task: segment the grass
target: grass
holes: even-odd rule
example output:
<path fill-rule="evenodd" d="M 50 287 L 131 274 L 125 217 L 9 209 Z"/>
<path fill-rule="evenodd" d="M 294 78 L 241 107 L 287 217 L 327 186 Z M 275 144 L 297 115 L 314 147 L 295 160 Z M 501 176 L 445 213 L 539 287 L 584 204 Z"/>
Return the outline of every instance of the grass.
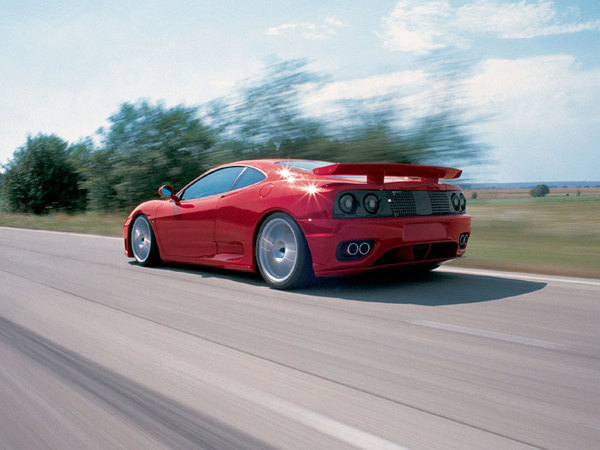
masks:
<path fill-rule="evenodd" d="M 0 226 L 24 228 L 74 232 L 88 234 L 97 234 L 109 236 L 122 236 L 122 227 L 127 214 L 105 214 L 101 213 L 87 212 L 88 213 L 72 214 L 55 213 L 39 216 L 31 214 L 14 214 L 0 213 Z"/>
<path fill-rule="evenodd" d="M 465 189 L 464 192 L 468 199 L 472 198 L 473 193 L 477 192 L 477 199 L 484 199 L 517 198 L 530 198 L 530 189 Z M 596 186 L 594 187 L 568 188 L 567 187 L 559 188 L 551 188 L 548 197 L 575 197 L 600 196 L 600 186 Z"/>
<path fill-rule="evenodd" d="M 462 266 L 511 270 L 561 275 L 600 278 L 600 197 L 551 197 L 538 199 L 522 198 L 487 200 L 470 200 L 468 210 L 472 217 L 472 232 L 466 259 L 454 263 Z"/>
<path fill-rule="evenodd" d="M 496 269 L 560 275 L 600 278 L 600 196 L 583 196 L 579 197 L 517 198 L 469 200 L 468 211 L 472 217 L 472 233 L 467 252 L 467 257 L 452 264 L 468 267 Z M 51 214 L 43 216 L 8 214 L 0 213 L 0 226 L 5 226 L 63 231 L 114 236 L 120 236 L 125 214 L 110 214 L 88 213 L 75 215 Z"/>

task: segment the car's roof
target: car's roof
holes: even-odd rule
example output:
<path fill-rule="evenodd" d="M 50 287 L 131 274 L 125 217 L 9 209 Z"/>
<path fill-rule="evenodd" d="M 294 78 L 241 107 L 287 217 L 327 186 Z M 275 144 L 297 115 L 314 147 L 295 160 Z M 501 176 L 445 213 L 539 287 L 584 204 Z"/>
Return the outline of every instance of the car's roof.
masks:
<path fill-rule="evenodd" d="M 258 159 L 237 161 L 225 164 L 222 166 L 229 166 L 242 165 L 254 167 L 264 171 L 268 171 L 276 169 L 279 170 L 283 168 L 286 168 L 312 174 L 312 167 L 319 167 L 329 165 L 334 163 L 325 161 L 302 159 L 293 159 L 283 158 L 281 159 Z"/>
<path fill-rule="evenodd" d="M 332 164 L 325 161 L 321 161 L 306 159 L 281 158 L 277 159 L 273 158 L 268 159 L 257 159 L 243 160 L 232 162 L 225 165 L 265 165 L 269 166 L 278 165 L 282 163 L 289 162 L 300 162 L 305 161 L 310 162 L 308 161 L 315 162 L 322 162 L 326 164 Z"/>
<path fill-rule="evenodd" d="M 328 181 L 333 180 L 350 184 L 361 183 L 369 183 L 382 184 L 387 176 L 390 182 L 422 182 L 424 178 L 429 182 L 437 183 L 440 178 L 449 179 L 459 178 L 461 171 L 457 169 L 444 167 L 422 165 L 369 163 L 359 164 L 341 164 L 319 160 L 299 159 L 256 159 L 231 162 L 220 167 L 243 165 L 256 168 L 266 173 L 281 173 L 285 179 L 289 176 L 287 170 L 292 170 L 303 177 Z"/>
<path fill-rule="evenodd" d="M 277 174 L 274 176 L 281 176 L 285 179 L 288 179 L 288 175 L 285 170 L 292 170 L 299 176 L 313 180 L 321 180 L 325 182 L 335 181 L 349 184 L 364 183 L 367 177 L 361 176 L 350 176 L 316 175 L 312 170 L 317 167 L 323 167 L 337 164 L 335 163 L 321 160 L 299 159 L 291 159 L 260 159 L 236 161 L 224 165 L 219 167 L 238 166 L 242 165 L 256 168 L 268 174 Z"/>

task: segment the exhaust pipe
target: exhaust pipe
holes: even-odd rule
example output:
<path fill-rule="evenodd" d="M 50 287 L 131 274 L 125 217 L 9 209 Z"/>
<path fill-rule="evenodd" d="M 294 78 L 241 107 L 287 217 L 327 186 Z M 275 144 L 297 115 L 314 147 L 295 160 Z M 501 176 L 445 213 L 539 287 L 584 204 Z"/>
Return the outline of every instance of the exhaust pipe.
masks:
<path fill-rule="evenodd" d="M 374 241 L 367 240 L 363 241 L 345 241 L 340 243 L 337 249 L 336 256 L 338 260 L 342 261 L 354 259 L 358 259 L 364 257 L 368 255 L 373 251 L 374 247 Z"/>
<path fill-rule="evenodd" d="M 371 248 L 370 244 L 367 242 L 362 242 L 359 247 L 359 251 L 362 256 L 364 256 L 370 252 Z"/>
<path fill-rule="evenodd" d="M 356 256 L 359 251 L 359 247 L 357 243 L 353 242 L 351 242 L 347 247 L 347 253 L 351 256 Z"/>

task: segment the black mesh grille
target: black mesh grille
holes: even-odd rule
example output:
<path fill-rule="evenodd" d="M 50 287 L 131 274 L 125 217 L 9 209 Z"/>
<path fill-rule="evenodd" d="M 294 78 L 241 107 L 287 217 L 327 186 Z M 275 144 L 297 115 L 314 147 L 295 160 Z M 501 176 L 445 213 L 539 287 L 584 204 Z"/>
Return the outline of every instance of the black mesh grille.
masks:
<path fill-rule="evenodd" d="M 419 190 L 418 195 L 414 193 L 417 191 L 407 190 L 401 191 L 385 191 L 393 216 L 397 217 L 402 216 L 433 215 L 448 215 L 457 213 L 451 208 L 450 197 L 452 192 L 444 191 L 427 191 L 427 195 L 423 196 Z M 419 205 L 415 199 L 419 199 Z"/>
<path fill-rule="evenodd" d="M 443 215 L 451 213 L 449 200 L 447 192 L 433 191 L 428 191 L 429 198 L 431 202 L 432 212 L 433 215 Z"/>
<path fill-rule="evenodd" d="M 394 216 L 412 216 L 416 215 L 416 203 L 412 191 L 385 191 L 389 203 Z"/>

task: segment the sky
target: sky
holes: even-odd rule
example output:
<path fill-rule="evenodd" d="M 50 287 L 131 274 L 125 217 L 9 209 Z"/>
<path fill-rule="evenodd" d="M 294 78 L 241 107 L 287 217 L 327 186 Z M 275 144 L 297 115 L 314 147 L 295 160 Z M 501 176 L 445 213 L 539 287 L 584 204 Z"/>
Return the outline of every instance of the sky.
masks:
<path fill-rule="evenodd" d="M 53 133 L 72 143 L 94 134 L 123 103 L 144 99 L 163 102 L 168 106 L 182 104 L 197 106 L 231 92 L 246 79 L 259 75 L 268 57 L 308 59 L 311 69 L 330 75 L 328 81 L 309 103 L 361 98 L 388 93 L 402 95 L 402 105 L 416 117 L 434 107 L 430 104 L 444 88 L 443 74 L 454 67 L 460 87 L 451 99 L 469 118 L 471 134 L 488 148 L 486 165 L 457 164 L 470 181 L 600 181 L 600 0 L 465 0 L 363 0 L 294 0 L 261 1 L 206 0 L 168 1 L 0 0 L 0 164 L 4 164 L 29 136 Z"/>

